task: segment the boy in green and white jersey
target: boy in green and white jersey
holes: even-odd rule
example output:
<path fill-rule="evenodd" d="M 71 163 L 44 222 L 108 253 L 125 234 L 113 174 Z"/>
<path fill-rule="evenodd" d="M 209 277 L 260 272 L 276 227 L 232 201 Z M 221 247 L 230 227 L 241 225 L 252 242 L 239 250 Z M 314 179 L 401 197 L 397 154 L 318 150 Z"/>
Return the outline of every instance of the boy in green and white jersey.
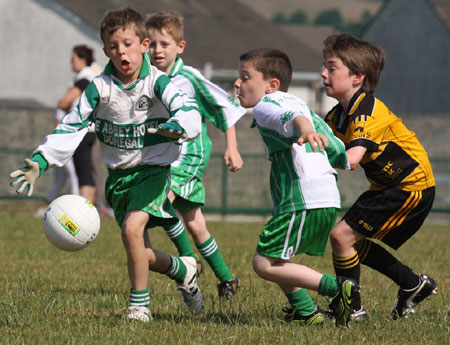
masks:
<path fill-rule="evenodd" d="M 146 23 L 147 32 L 150 39 L 150 52 L 153 65 L 168 75 L 171 80 L 186 94 L 196 99 L 202 118 L 202 132 L 198 138 L 192 141 L 183 143 L 182 151 L 178 159 L 172 163 L 171 171 L 172 175 L 171 189 L 169 196 L 175 209 L 179 211 L 198 250 L 211 267 L 215 275 L 219 279 L 218 292 L 220 297 L 224 296 L 229 299 L 235 294 L 239 286 L 239 280 L 231 274 L 220 253 L 214 237 L 209 233 L 201 209 L 205 202 L 205 190 L 202 182 L 202 178 L 209 161 L 212 147 L 211 141 L 207 134 L 206 119 L 210 121 L 213 125 L 225 133 L 226 141 L 225 163 L 229 166 L 230 171 L 237 171 L 242 167 L 243 163 L 237 148 L 234 124 L 247 112 L 228 93 L 209 81 L 197 70 L 184 64 L 182 60 L 178 55 L 182 53 L 186 45 L 184 38 L 183 18 L 179 14 L 172 12 L 161 12 L 149 16 Z M 177 225 L 164 227 L 166 232 L 177 248 L 180 256 L 194 256 L 194 252 L 191 246 L 182 222 L 180 221 Z"/>
<path fill-rule="evenodd" d="M 269 220 L 260 236 L 253 262 L 254 271 L 264 279 L 277 283 L 285 294 L 291 306 L 285 309 L 285 321 L 306 325 L 323 324 L 324 314 L 307 293 L 306 289 L 315 290 L 321 295 L 333 298 L 332 304 L 336 309 L 336 325 L 346 325 L 356 284 L 348 279 L 339 283 L 333 275 L 320 273 L 303 265 L 292 263 L 289 258 L 302 253 L 314 256 L 323 256 L 330 231 L 335 223 L 340 206 L 340 197 L 337 185 L 337 174 L 333 167 L 349 168 L 344 145 L 320 118 L 312 112 L 302 100 L 286 92 L 291 81 L 292 69 L 289 59 L 284 53 L 278 50 L 265 48 L 251 50 L 241 55 L 239 77 L 235 83 L 239 101 L 243 107 L 253 107 L 254 119 L 271 162 L 270 189 L 273 206 L 273 217 Z"/>
<path fill-rule="evenodd" d="M 149 41 L 146 34 L 144 19 L 136 12 L 128 7 L 108 12 L 100 25 L 105 54 L 110 60 L 102 74 L 94 78 L 81 95 L 78 106 L 64 118 L 57 127 L 33 153 L 32 159 L 26 159 L 26 167 L 11 173 L 12 185 L 17 187 L 17 192 L 21 193 L 28 187 L 27 195 L 31 196 L 36 179 L 51 166 L 63 166 L 73 154 L 78 145 L 88 131 L 89 126 L 94 123 L 97 136 L 100 140 L 103 160 L 107 166 L 109 174 L 105 188 L 106 199 L 114 211 L 115 218 L 122 230 L 122 241 L 127 252 L 128 270 L 131 286 L 128 314 L 128 318 L 147 322 L 151 319 L 148 283 L 149 270 L 165 274 L 177 282 L 185 303 L 194 314 L 199 313 L 203 305 L 203 297 L 197 285 L 196 261 L 191 257 L 172 257 L 160 251 L 152 249 L 147 229 L 155 226 L 178 223 L 178 218 L 166 195 L 170 185 L 170 165 L 179 155 L 181 146 L 173 141 L 179 137 L 194 139 L 201 131 L 200 115 L 195 100 L 182 93 L 166 75 L 151 65 L 148 51 Z M 158 134 L 147 134 L 148 129 L 154 132 Z"/>

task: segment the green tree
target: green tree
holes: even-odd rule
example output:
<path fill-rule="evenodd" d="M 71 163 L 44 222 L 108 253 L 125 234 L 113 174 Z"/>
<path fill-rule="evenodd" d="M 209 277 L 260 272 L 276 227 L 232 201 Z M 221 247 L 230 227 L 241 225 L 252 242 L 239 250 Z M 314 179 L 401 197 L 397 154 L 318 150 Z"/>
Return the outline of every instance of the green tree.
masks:
<path fill-rule="evenodd" d="M 339 10 L 337 9 L 328 9 L 330 10 L 321 11 L 323 12 L 319 13 L 314 22 L 314 24 L 319 25 L 329 25 L 336 29 L 340 29 L 342 27 L 343 23 L 342 17 Z"/>
<path fill-rule="evenodd" d="M 347 23 L 341 27 L 341 31 L 351 34 L 357 37 L 361 37 L 369 24 L 372 18 L 370 11 L 367 10 L 362 13 L 360 22 L 351 22 Z"/>
<path fill-rule="evenodd" d="M 308 23 L 307 22 L 307 17 L 303 10 L 300 9 L 294 12 L 293 12 L 289 20 L 289 23 L 299 25 Z"/>
<path fill-rule="evenodd" d="M 276 12 L 272 17 L 272 22 L 279 24 L 285 24 L 287 21 L 284 14 L 281 12 Z"/>

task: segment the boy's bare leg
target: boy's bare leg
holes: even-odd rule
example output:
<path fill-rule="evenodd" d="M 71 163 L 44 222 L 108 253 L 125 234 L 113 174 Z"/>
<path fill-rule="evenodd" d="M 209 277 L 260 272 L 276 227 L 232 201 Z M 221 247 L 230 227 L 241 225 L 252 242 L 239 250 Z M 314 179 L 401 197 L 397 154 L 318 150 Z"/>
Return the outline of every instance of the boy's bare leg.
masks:
<path fill-rule="evenodd" d="M 200 208 L 197 208 L 181 213 L 183 219 L 186 223 L 187 228 L 193 239 L 195 244 L 201 244 L 207 241 L 211 236 L 207 228 L 205 219 L 202 213 Z"/>
<path fill-rule="evenodd" d="M 205 219 L 200 208 L 196 208 L 191 210 L 181 213 L 187 228 L 193 239 L 197 249 L 212 269 L 215 275 L 220 282 L 217 286 L 219 297 L 225 297 L 230 300 L 237 292 L 239 288 L 239 281 L 237 277 L 233 276 L 220 253 L 218 246 L 214 238 L 210 233 L 207 228 Z"/>
<path fill-rule="evenodd" d="M 333 253 L 336 257 L 348 257 L 354 254 L 355 251 L 354 246 L 357 242 L 365 238 L 365 236 L 355 231 L 343 220 L 335 225 L 330 234 L 330 239 L 332 247 Z"/>
<path fill-rule="evenodd" d="M 128 272 L 132 288 L 136 290 L 142 290 L 147 289 L 148 283 L 148 267 L 149 255 L 147 252 L 144 241 L 144 234 L 145 226 L 149 219 L 149 214 L 141 211 L 131 211 L 126 216 L 122 226 L 122 241 L 127 253 L 127 260 Z"/>
<path fill-rule="evenodd" d="M 318 291 L 323 274 L 320 273 L 306 266 L 293 263 L 289 261 L 276 258 L 271 258 L 255 253 L 253 260 L 253 266 L 256 273 L 263 279 L 277 283 L 285 293 L 291 293 L 301 288 L 305 288 L 311 290 Z"/>
<path fill-rule="evenodd" d="M 318 291 L 321 294 L 332 297 L 339 292 L 339 287 L 335 279 L 330 275 L 324 275 L 306 266 L 292 263 L 290 261 L 277 258 L 267 257 L 255 252 L 253 259 L 253 267 L 256 273 L 264 279 L 278 284 L 288 299 L 291 308 L 283 308 L 285 314 L 285 321 L 289 323 L 296 323 L 304 325 L 310 325 L 323 324 L 325 317 L 321 310 L 315 303 L 309 295 L 307 289 Z"/>

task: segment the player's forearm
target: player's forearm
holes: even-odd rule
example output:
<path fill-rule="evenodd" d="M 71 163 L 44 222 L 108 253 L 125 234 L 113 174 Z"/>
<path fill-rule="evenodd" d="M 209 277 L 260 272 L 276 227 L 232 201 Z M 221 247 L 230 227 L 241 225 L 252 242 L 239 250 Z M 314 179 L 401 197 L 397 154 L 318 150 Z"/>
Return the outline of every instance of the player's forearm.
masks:
<path fill-rule="evenodd" d="M 58 101 L 57 107 L 67 112 L 69 111 L 74 100 L 80 97 L 81 93 L 82 93 L 80 89 L 75 87 L 72 87 L 72 88 L 68 90 L 66 94 Z"/>
<path fill-rule="evenodd" d="M 238 151 L 237 144 L 236 133 L 235 126 L 233 126 L 229 128 L 225 131 L 226 146 L 227 150 L 234 150 Z"/>
<path fill-rule="evenodd" d="M 360 146 L 356 146 L 351 148 L 346 151 L 347 157 L 350 164 L 350 167 L 353 171 L 358 166 L 363 157 L 367 150 L 365 147 Z"/>
<path fill-rule="evenodd" d="M 293 127 L 299 131 L 301 136 L 305 136 L 311 133 L 315 132 L 313 125 L 307 117 L 301 115 L 297 116 L 293 119 Z"/>

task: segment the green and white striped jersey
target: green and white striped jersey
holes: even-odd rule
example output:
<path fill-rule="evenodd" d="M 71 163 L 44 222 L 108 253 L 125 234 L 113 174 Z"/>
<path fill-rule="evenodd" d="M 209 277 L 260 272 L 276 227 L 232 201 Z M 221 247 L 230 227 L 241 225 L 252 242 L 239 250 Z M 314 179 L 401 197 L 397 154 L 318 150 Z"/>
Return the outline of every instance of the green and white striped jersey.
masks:
<path fill-rule="evenodd" d="M 192 67 L 184 65 L 182 59 L 178 57 L 173 68 L 169 74 L 169 78 L 179 87 L 182 92 L 195 99 L 198 105 L 202 120 L 202 133 L 194 140 L 183 143 L 181 153 L 177 160 L 172 164 L 173 180 L 176 184 L 176 173 L 178 169 L 182 170 L 184 177 L 187 173 L 201 180 L 210 158 L 212 147 L 211 141 L 207 134 L 206 118 L 217 128 L 224 132 L 235 124 L 247 111 L 240 106 L 238 102 L 222 89 L 205 78 L 199 71 Z"/>
<path fill-rule="evenodd" d="M 50 166 L 63 166 L 72 155 L 86 133 L 90 124 L 94 122 L 96 134 L 100 141 L 103 160 L 109 169 L 126 169 L 141 165 L 156 165 L 165 166 L 171 164 L 178 156 L 181 150 L 180 142 L 175 143 L 159 135 L 147 133 L 147 128 L 154 127 L 169 120 L 178 122 L 185 131 L 190 141 L 195 138 L 201 133 L 201 120 L 197 104 L 194 99 L 182 93 L 179 89 L 166 75 L 150 64 L 150 56 L 146 51 L 138 80 L 128 85 L 124 85 L 114 75 L 114 68 L 111 60 L 107 65 L 103 73 L 95 78 L 84 91 L 76 108 L 65 116 L 54 132 L 46 137 L 44 143 L 37 148 L 33 154 L 39 153 L 43 156 Z"/>
<path fill-rule="evenodd" d="M 337 173 L 332 166 L 349 167 L 343 143 L 333 135 L 331 131 L 321 118 L 314 114 L 302 100 L 290 94 L 278 91 L 263 97 L 253 110 L 253 114 L 271 164 L 270 185 L 271 198 L 274 216 L 289 212 L 330 207 L 341 208 L 339 192 L 337 186 Z M 310 120 L 316 131 L 326 135 L 330 142 L 328 148 L 322 152 L 313 152 L 309 143 L 299 146 L 296 142 L 300 135 L 293 125 L 293 119 L 298 116 L 304 116 Z"/>

